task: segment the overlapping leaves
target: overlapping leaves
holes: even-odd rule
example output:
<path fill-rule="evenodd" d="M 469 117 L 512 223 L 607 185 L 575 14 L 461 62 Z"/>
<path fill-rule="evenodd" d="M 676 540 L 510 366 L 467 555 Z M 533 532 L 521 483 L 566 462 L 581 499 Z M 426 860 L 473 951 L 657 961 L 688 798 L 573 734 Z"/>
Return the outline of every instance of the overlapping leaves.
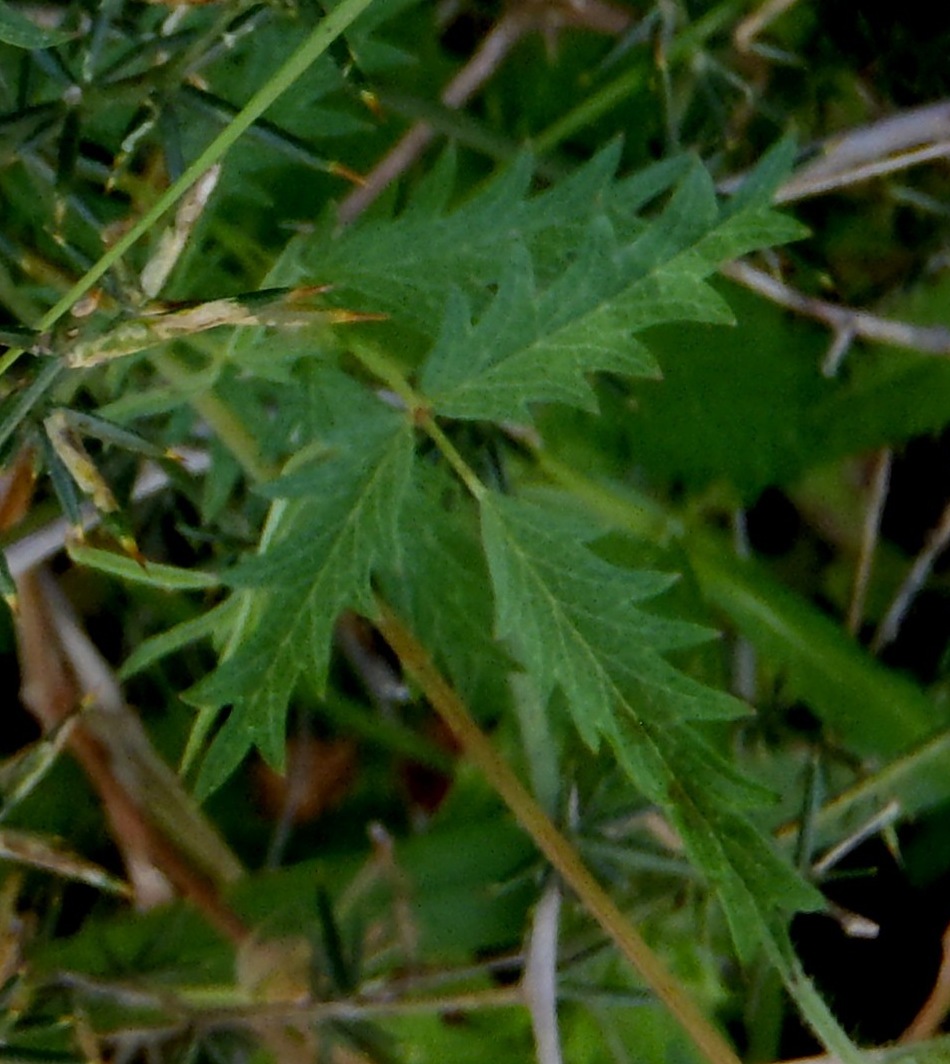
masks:
<path fill-rule="evenodd" d="M 481 307 L 491 286 L 501 283 L 512 247 L 520 243 L 530 251 L 536 274 L 545 282 L 552 279 L 571 261 L 591 220 L 604 212 L 624 221 L 626 237 L 645 228 L 638 212 L 647 202 L 667 191 L 689 166 L 685 156 L 654 165 L 642 174 L 615 184 L 611 180 L 619 160 L 619 144 L 604 150 L 571 177 L 542 193 L 530 197 L 534 163 L 527 154 L 501 173 L 478 197 L 453 210 L 447 209 L 454 187 L 454 156 L 448 152 L 417 191 L 408 209 L 396 220 L 369 222 L 339 237 L 335 218 L 328 219 L 313 236 L 295 242 L 270 278 L 274 285 L 332 281 L 341 301 L 364 309 L 385 312 L 431 335 L 437 335 L 449 293 L 456 287 Z"/>
<path fill-rule="evenodd" d="M 708 174 L 695 163 L 662 164 L 638 178 L 612 182 L 617 150 L 610 148 L 562 186 L 529 198 L 529 170 L 518 164 L 463 209 L 446 213 L 448 168 L 434 178 L 405 216 L 309 249 L 283 265 L 291 274 L 319 254 L 323 270 L 353 304 L 383 311 L 435 341 L 418 378 L 427 403 L 440 418 L 499 420 L 527 418 L 531 405 L 553 400 L 591 408 L 590 374 L 603 370 L 630 375 L 658 372 L 651 356 L 633 335 L 655 323 L 675 320 L 729 321 L 729 309 L 704 280 L 722 259 L 799 234 L 799 228 L 767 208 L 769 186 L 779 179 L 781 154 L 769 160 L 731 207 L 719 206 Z M 707 636 L 703 629 L 650 614 L 637 605 L 665 590 L 670 577 L 611 566 L 583 545 L 592 532 L 583 522 L 490 492 L 480 498 L 481 538 L 489 569 L 497 632 L 544 693 L 560 687 L 580 734 L 591 748 L 606 740 L 644 795 L 666 808 L 696 862 L 720 891 L 739 950 L 746 956 L 780 924 L 779 912 L 820 905 L 820 897 L 782 864 L 747 819 L 746 810 L 764 798 L 703 740 L 695 722 L 734 718 L 744 707 L 674 668 L 663 655 Z M 235 706 L 205 765 L 205 786 L 216 783 L 252 741 L 276 760 L 286 704 L 301 671 L 323 680 L 334 619 L 346 607 L 372 611 L 368 581 L 375 565 L 399 551 L 398 520 L 412 461 L 410 417 L 384 406 L 354 382 L 333 374 L 334 397 L 323 405 L 334 414 L 323 459 L 288 474 L 268 490 L 279 497 L 259 556 L 240 566 L 231 580 L 243 589 L 244 611 L 222 666 L 195 693 L 201 701 Z M 648 224 L 637 212 L 681 176 L 665 208 Z M 425 495 L 413 499 L 413 522 L 426 524 Z"/>
<path fill-rule="evenodd" d="M 674 320 L 696 300 L 695 280 L 708 274 L 719 263 L 754 249 L 798 238 L 805 232 L 797 222 L 770 209 L 768 198 L 790 163 L 792 145 L 783 143 L 766 157 L 731 204 L 720 206 L 706 171 L 690 156 L 674 156 L 622 180 L 613 178 L 620 158 L 620 144 L 609 145 L 568 179 L 531 196 L 533 164 L 529 156 L 521 156 L 473 199 L 449 210 L 454 183 L 454 158 L 448 152 L 417 190 L 407 210 L 395 220 L 369 222 L 341 235 L 331 217 L 312 235 L 295 242 L 270 278 L 272 284 L 331 283 L 341 304 L 386 313 L 432 337 L 440 336 L 446 305 L 453 290 L 464 296 L 479 315 L 496 289 L 501 296 L 512 274 L 512 256 L 526 253 L 532 264 L 535 284 L 544 289 L 562 279 L 566 270 L 595 284 L 602 301 L 609 302 L 640 276 L 659 276 L 660 266 L 675 258 L 675 284 L 663 315 L 652 321 Z M 602 269 L 592 270 L 588 264 L 606 232 L 615 243 L 614 256 Z M 648 221 L 643 212 L 680 183 L 661 215 Z"/>

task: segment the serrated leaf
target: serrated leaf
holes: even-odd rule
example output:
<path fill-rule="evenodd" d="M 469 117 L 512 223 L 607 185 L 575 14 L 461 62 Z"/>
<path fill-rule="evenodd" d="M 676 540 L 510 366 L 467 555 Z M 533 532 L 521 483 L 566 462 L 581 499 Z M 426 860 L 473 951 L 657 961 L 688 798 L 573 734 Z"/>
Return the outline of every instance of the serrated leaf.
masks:
<path fill-rule="evenodd" d="M 698 164 L 693 166 L 677 188 L 660 217 L 636 238 L 623 255 L 626 268 L 634 278 L 641 276 L 697 243 L 709 233 L 717 223 L 719 211 L 711 179 L 704 168 Z"/>
<path fill-rule="evenodd" d="M 546 695 L 557 683 L 567 696 L 576 725 L 589 746 L 596 749 L 602 736 L 612 734 L 619 685 L 633 678 L 653 686 L 656 709 L 668 722 L 681 718 L 729 719 L 747 711 L 737 700 L 703 687 L 671 667 L 661 656 L 662 651 L 696 644 L 712 634 L 694 625 L 645 613 L 633 605 L 667 590 L 674 578 L 660 573 L 621 569 L 597 557 L 579 542 L 577 521 L 507 496 L 488 495 L 481 504 L 482 534 L 495 594 L 498 635 L 512 643 Z"/>
<path fill-rule="evenodd" d="M 729 212 L 738 212 L 750 204 L 771 202 L 780 186 L 790 172 L 795 160 L 797 149 L 794 137 L 787 135 L 772 146 L 762 157 L 755 167 L 744 179 L 729 204 Z"/>
<path fill-rule="evenodd" d="M 290 501 L 280 500 L 273 507 L 260 554 L 236 567 L 229 579 L 239 589 L 240 609 L 225 657 L 216 671 L 191 690 L 189 700 L 206 708 L 231 704 L 231 713 L 208 750 L 196 784 L 199 794 L 208 794 L 226 778 L 252 746 L 256 745 L 269 762 L 280 765 L 283 755 L 286 708 L 298 680 L 304 673 L 318 691 L 325 685 L 334 622 L 345 608 L 373 613 L 370 574 L 379 561 L 398 553 L 399 511 L 410 480 L 413 434 L 405 417 L 364 394 L 357 384 L 334 372 L 326 377 L 326 409 L 336 411 L 326 435 L 331 457 L 300 473 L 308 479 L 309 491 Z"/>
<path fill-rule="evenodd" d="M 455 418 L 519 419 L 527 416 L 527 402 L 559 401 L 587 409 L 594 407 L 594 397 L 585 373 L 606 369 L 630 375 L 657 376 L 659 371 L 648 351 L 629 337 L 630 329 L 622 314 L 595 314 L 605 303 L 592 294 L 586 302 L 595 301 L 593 314 L 583 314 L 584 295 L 609 271 L 599 268 L 601 258 L 610 255 L 603 221 L 597 226 L 602 242 L 593 237 L 586 256 L 545 294 L 535 292 L 531 261 L 524 247 L 516 246 L 510 255 L 510 271 L 500 284 L 500 293 L 476 327 L 471 328 L 469 309 L 460 296 L 450 302 L 440 339 L 423 371 L 421 386 L 437 412 Z M 571 304 L 577 308 L 577 316 L 570 319 Z"/>
<path fill-rule="evenodd" d="M 720 221 L 713 188 L 705 169 L 695 166 L 678 188 L 660 217 L 625 246 L 604 214 L 592 219 L 572 261 L 544 291 L 536 287 L 531 256 L 524 244 L 513 244 L 497 296 L 473 328 L 468 304 L 458 292 L 449 301 L 440 336 L 422 372 L 421 385 L 436 412 L 453 418 L 526 419 L 529 404 L 555 401 L 590 410 L 596 405 L 587 377 L 593 372 L 610 371 L 632 376 L 658 376 L 659 370 L 651 355 L 632 335 L 648 327 L 669 321 L 732 322 L 731 310 L 704 278 L 724 259 L 781 238 L 799 235 L 799 229 L 761 206 L 732 214 Z"/>
<path fill-rule="evenodd" d="M 696 162 L 689 154 L 680 154 L 663 159 L 649 165 L 629 176 L 623 178 L 616 183 L 610 198 L 611 217 L 617 224 L 626 220 L 628 226 L 645 207 L 677 184 Z"/>
<path fill-rule="evenodd" d="M 210 638 L 229 625 L 229 617 L 233 612 L 237 601 L 232 598 L 198 615 L 146 639 L 136 647 L 123 664 L 118 673 L 119 680 L 125 681 L 163 658 L 197 641 Z"/>
<path fill-rule="evenodd" d="M 630 776 L 647 797 L 665 809 L 683 837 L 689 854 L 720 894 L 740 955 L 747 959 L 776 928 L 780 913 L 823 906 L 821 896 L 780 860 L 741 811 L 767 796 L 762 790 L 733 771 L 690 725 L 695 720 L 732 718 L 746 709 L 728 695 L 705 687 L 673 668 L 661 655 L 664 650 L 696 642 L 705 632 L 683 622 L 653 617 L 633 605 L 668 587 L 669 577 L 621 569 L 603 561 L 578 542 L 576 522 L 518 500 L 489 495 L 481 503 L 484 543 L 496 599 L 497 630 L 544 692 L 556 684 L 564 691 L 572 718 L 585 741 L 592 747 L 607 738 Z"/>
<path fill-rule="evenodd" d="M 290 283 L 291 278 L 331 281 L 339 298 L 363 309 L 381 311 L 435 336 L 450 291 L 454 286 L 482 304 L 489 287 L 501 279 L 511 246 L 520 243 L 539 254 L 534 266 L 540 278 L 548 278 L 558 271 L 593 217 L 607 208 L 611 179 L 619 160 L 619 143 L 614 143 L 552 190 L 528 198 L 534 162 L 527 155 L 519 156 L 473 200 L 444 215 L 429 209 L 446 203 L 453 176 L 453 158 L 445 155 L 436 176 L 421 187 L 419 204 L 413 203 L 396 221 L 368 222 L 338 236 L 335 217 L 315 234 L 295 243 L 271 280 L 275 283 Z"/>

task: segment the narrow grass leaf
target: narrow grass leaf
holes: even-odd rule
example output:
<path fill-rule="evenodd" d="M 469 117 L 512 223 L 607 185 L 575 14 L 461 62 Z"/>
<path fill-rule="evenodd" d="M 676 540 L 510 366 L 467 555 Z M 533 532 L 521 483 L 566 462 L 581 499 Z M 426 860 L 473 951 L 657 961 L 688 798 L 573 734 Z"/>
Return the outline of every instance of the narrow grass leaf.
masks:
<path fill-rule="evenodd" d="M 133 583 L 141 584 L 169 591 L 196 590 L 208 590 L 220 586 L 221 578 L 212 573 L 195 569 L 190 570 L 144 560 L 140 561 L 113 552 L 75 544 L 67 544 L 68 553 L 74 562 Z"/>

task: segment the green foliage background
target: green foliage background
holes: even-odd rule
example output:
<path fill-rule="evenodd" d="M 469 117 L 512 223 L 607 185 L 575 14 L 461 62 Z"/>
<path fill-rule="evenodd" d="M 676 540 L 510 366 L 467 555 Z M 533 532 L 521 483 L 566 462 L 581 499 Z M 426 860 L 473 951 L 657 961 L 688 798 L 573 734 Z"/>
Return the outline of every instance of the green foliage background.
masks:
<path fill-rule="evenodd" d="M 392 672 L 398 695 L 373 686 L 339 633 L 348 610 L 372 621 L 394 608 L 581 856 L 703 1010 L 749 1060 L 782 1059 L 824 1045 L 848 1060 L 942 1060 L 950 1051 L 941 1039 L 871 1057 L 853 1046 L 895 1040 L 924 1001 L 935 973 L 892 1012 L 842 1006 L 862 964 L 834 982 L 806 947 L 800 912 L 835 930 L 844 905 L 820 856 L 887 812 L 878 834 L 898 854 L 933 948 L 950 913 L 934 901 L 949 875 L 945 575 L 937 565 L 893 645 L 873 654 L 873 633 L 946 505 L 944 478 L 950 378 L 947 359 L 856 340 L 836 375 L 820 370 L 830 336 L 716 272 L 745 255 L 806 293 L 921 325 L 946 323 L 946 174 L 939 166 L 905 171 L 778 211 L 773 199 L 819 138 L 940 97 L 927 56 L 947 43 L 944 29 L 918 26 L 919 84 L 904 72 L 906 36 L 800 2 L 743 51 L 736 37 L 746 4 L 604 5 L 621 28 L 595 34 L 558 3 L 427 5 L 412 0 L 165 7 L 105 1 L 65 6 L 45 30 L 9 4 L 0 8 L 0 276 L 3 460 L 32 445 L 40 477 L 30 525 L 5 533 L 6 557 L 60 510 L 75 525 L 91 492 L 107 482 L 121 505 L 57 576 L 148 729 L 249 871 L 227 899 L 258 940 L 305 941 L 313 1053 L 339 1060 L 479 1060 L 487 1038 L 508 1061 L 536 1060 L 529 1012 L 498 989 L 520 974 L 534 906 L 552 874 L 486 781 L 435 728 L 434 697 L 371 635 L 370 657 Z M 265 1007 L 237 955 L 183 902 L 148 913 L 12 861 L 2 935 L 24 958 L 5 972 L 0 1056 L 79 1060 L 93 1042 L 168 1061 L 281 1058 L 253 1011 Z M 704 1058 L 570 894 L 561 915 L 557 979 L 563 1059 L 655 1062 Z M 90 791 L 67 757 L 45 759 L 24 717 L 3 741 L 6 821 L 121 871 Z M 357 748 L 344 788 L 310 824 L 275 823 L 254 780 L 286 766 L 289 736 Z M 431 122 L 435 143 L 351 225 L 338 220 L 348 174 L 369 171 L 416 117 Z M 873 453 L 894 451 L 893 486 L 858 632 L 845 629 Z M 222 175 L 154 307 L 140 280 L 189 183 L 220 158 Z M 432 102 L 485 35 L 519 12 L 531 27 L 465 110 Z M 76 476 L 46 420 L 61 408 L 87 439 L 96 472 Z M 888 861 L 852 843 L 843 874 L 870 884 Z M 145 458 L 166 470 L 165 490 L 136 502 L 131 486 Z M 406 778 L 423 767 L 448 796 L 424 809 Z M 17 688 L 13 626 L 2 631 L 11 705 Z M 36 761 L 34 791 L 19 801 L 13 772 Z M 67 316 L 92 287 L 99 301 L 89 317 Z M 167 457 L 176 451 L 201 459 L 191 474 Z M 213 299 L 221 328 L 194 324 Z M 873 916 L 889 940 L 892 901 Z"/>

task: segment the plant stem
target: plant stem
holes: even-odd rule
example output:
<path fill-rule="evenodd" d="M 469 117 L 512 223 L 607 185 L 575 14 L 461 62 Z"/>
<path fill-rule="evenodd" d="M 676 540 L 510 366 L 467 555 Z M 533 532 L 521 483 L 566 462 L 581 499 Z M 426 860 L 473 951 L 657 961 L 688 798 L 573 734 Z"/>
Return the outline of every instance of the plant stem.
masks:
<path fill-rule="evenodd" d="M 477 475 L 466 462 L 431 415 L 425 414 L 419 420 L 420 425 L 433 441 L 474 498 L 479 502 L 486 494 L 486 489 Z"/>
<path fill-rule="evenodd" d="M 722 1035 L 713 1027 L 582 862 L 573 846 L 554 825 L 476 724 L 462 700 L 434 666 L 426 650 L 384 602 L 379 602 L 379 630 L 424 692 L 429 701 L 456 736 L 466 752 L 563 879 L 665 1005 L 710 1064 L 739 1064 L 739 1059 Z"/>
<path fill-rule="evenodd" d="M 396 394 L 409 411 L 414 425 L 422 429 L 436 445 L 454 471 L 474 498 L 478 501 L 484 497 L 486 488 L 446 435 L 429 411 L 427 399 L 413 388 L 396 364 L 374 347 L 363 343 L 356 343 L 350 345 L 350 350 L 368 370 Z"/>
<path fill-rule="evenodd" d="M 370 373 L 389 388 L 402 402 L 408 411 L 413 412 L 424 406 L 424 399 L 415 392 L 398 366 L 374 344 L 351 338 L 348 349 Z"/>

